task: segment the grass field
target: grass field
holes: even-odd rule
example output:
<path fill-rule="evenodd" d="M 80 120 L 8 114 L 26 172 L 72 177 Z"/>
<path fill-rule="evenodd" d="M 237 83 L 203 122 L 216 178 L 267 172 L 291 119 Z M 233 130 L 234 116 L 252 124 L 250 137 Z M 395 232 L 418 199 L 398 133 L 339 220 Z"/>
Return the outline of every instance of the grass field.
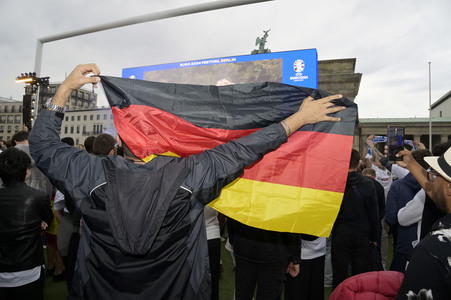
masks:
<path fill-rule="evenodd" d="M 232 258 L 229 251 L 224 248 L 224 241 L 222 244 L 221 255 L 224 271 L 221 275 L 220 282 L 220 292 L 219 290 L 221 300 L 233 300 L 234 284 L 234 278 L 233 263 Z M 47 278 L 45 283 L 44 294 L 44 300 L 65 300 L 67 297 L 67 287 L 66 282 L 53 282 L 51 278 Z M 391 240 L 391 236 L 389 239 L 389 260 L 388 265 L 389 267 L 392 255 L 391 249 L 393 249 Z M 325 288 L 325 300 L 328 299 L 332 291 L 332 288 Z"/>

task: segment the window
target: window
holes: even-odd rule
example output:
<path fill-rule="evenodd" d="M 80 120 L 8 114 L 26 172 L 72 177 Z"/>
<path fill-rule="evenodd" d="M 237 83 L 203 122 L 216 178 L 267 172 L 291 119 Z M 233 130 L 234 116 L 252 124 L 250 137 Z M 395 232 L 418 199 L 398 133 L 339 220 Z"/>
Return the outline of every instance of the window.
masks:
<path fill-rule="evenodd" d="M 71 116 L 71 121 L 75 121 L 75 116 Z"/>
<path fill-rule="evenodd" d="M 74 132 L 74 128 L 75 127 L 71 126 L 70 131 L 71 134 L 75 133 Z"/>
<path fill-rule="evenodd" d="M 112 121 L 113 119 L 113 115 L 111 113 L 110 118 Z"/>
<path fill-rule="evenodd" d="M 13 124 L 14 122 L 14 116 L 12 115 L 8 115 L 7 118 L 7 123 L 9 124 Z"/>
<path fill-rule="evenodd" d="M 7 128 L 7 133 L 11 133 L 11 125 L 8 125 Z"/>
<path fill-rule="evenodd" d="M 4 125 L 0 126 L 0 133 L 3 133 L 4 131 L 4 126 L 2 126 Z"/>
<path fill-rule="evenodd" d="M 84 115 L 84 121 L 87 121 L 87 115 Z"/>
<path fill-rule="evenodd" d="M 97 118 L 97 120 L 100 120 L 100 115 L 98 113 Z"/>
<path fill-rule="evenodd" d="M 6 122 L 6 117 L 7 116 L 4 115 L 0 116 L 0 123 L 1 123 L 5 124 Z"/>
<path fill-rule="evenodd" d="M 77 126 L 76 131 L 77 134 L 80 134 L 80 126 Z"/>
<path fill-rule="evenodd" d="M 64 133 L 67 134 L 68 132 L 68 128 L 69 127 L 65 126 Z"/>
<path fill-rule="evenodd" d="M 82 134 L 85 135 L 86 133 L 86 125 L 83 125 L 83 127 Z"/>
<path fill-rule="evenodd" d="M 442 117 L 442 111 L 439 112 L 440 118 Z"/>
<path fill-rule="evenodd" d="M 107 114 L 104 114 L 104 115 L 103 119 L 106 120 L 107 120 Z"/>
<path fill-rule="evenodd" d="M 14 113 L 15 112 L 15 108 L 14 104 L 11 108 L 11 113 Z"/>
<path fill-rule="evenodd" d="M 16 125 L 15 125 L 14 129 L 15 127 L 15 132 L 18 132 L 19 131 L 19 127 L 20 126 Z"/>
<path fill-rule="evenodd" d="M 8 107 L 9 106 L 5 105 L 4 110 L 5 113 L 9 112 L 8 111 Z"/>
<path fill-rule="evenodd" d="M 93 115 L 90 115 L 90 119 L 92 122 L 93 118 Z"/>
<path fill-rule="evenodd" d="M 77 116 L 77 121 L 80 121 L 81 120 L 81 116 Z"/>
<path fill-rule="evenodd" d="M 67 115 L 65 118 L 66 123 L 69 119 L 69 117 Z"/>
<path fill-rule="evenodd" d="M 93 125 L 93 133 L 94 135 L 101 134 L 103 130 L 103 125 L 101 124 L 96 124 L 98 125 Z"/>
<path fill-rule="evenodd" d="M 20 124 L 21 122 L 21 118 L 22 120 L 21 115 L 16 115 L 15 118 L 14 123 L 16 124 Z"/>

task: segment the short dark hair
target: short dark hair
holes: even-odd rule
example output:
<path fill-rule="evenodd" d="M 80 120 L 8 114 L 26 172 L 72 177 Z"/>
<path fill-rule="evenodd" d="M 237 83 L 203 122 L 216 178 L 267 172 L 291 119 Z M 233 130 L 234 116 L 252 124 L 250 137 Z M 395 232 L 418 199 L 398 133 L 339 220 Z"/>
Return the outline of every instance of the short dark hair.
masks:
<path fill-rule="evenodd" d="M 94 136 L 90 136 L 85 139 L 84 144 L 85 148 L 88 153 L 93 153 L 93 144 L 96 137 Z"/>
<path fill-rule="evenodd" d="M 428 156 L 432 156 L 432 153 L 427 149 L 420 149 L 412 152 L 412 155 L 415 160 L 425 169 L 427 169 L 429 168 L 429 164 L 424 160 L 424 157 Z"/>
<path fill-rule="evenodd" d="M 14 148 L 9 148 L 1 153 L 0 154 L 0 177 L 5 185 L 9 186 L 17 182 L 24 182 L 26 177 L 27 169 L 31 169 L 31 159 L 27 153 L 23 151 L 13 147 Z"/>
<path fill-rule="evenodd" d="M 433 155 L 436 156 L 440 156 L 444 154 L 451 146 L 451 141 L 449 141 L 444 143 L 438 144 L 433 146 L 432 151 Z"/>
<path fill-rule="evenodd" d="M 116 144 L 116 140 L 111 135 L 107 134 L 99 134 L 95 139 L 93 145 L 93 153 L 96 155 L 107 155 L 109 154 L 111 150 L 113 150 Z"/>
<path fill-rule="evenodd" d="M 62 142 L 67 144 L 71 146 L 74 146 L 75 144 L 74 139 L 71 137 L 64 137 L 66 138 L 62 138 L 61 141 Z"/>
<path fill-rule="evenodd" d="M 24 130 L 20 131 L 19 131 L 14 134 L 11 140 L 14 146 L 16 141 L 21 142 L 27 140 L 28 140 L 29 132 Z"/>
<path fill-rule="evenodd" d="M 365 168 L 364 170 L 363 168 L 362 174 L 363 176 L 367 176 L 369 175 L 373 177 L 376 177 L 376 171 L 374 169 L 370 168 Z"/>
<path fill-rule="evenodd" d="M 355 149 L 352 149 L 351 153 L 350 160 L 349 168 L 352 169 L 357 168 L 358 165 L 360 161 L 360 156 L 359 152 Z"/>
<path fill-rule="evenodd" d="M 135 156 L 131 150 L 119 135 L 118 136 L 121 141 L 122 147 L 122 156 L 128 159 L 132 159 L 137 158 L 137 159 L 139 158 Z"/>

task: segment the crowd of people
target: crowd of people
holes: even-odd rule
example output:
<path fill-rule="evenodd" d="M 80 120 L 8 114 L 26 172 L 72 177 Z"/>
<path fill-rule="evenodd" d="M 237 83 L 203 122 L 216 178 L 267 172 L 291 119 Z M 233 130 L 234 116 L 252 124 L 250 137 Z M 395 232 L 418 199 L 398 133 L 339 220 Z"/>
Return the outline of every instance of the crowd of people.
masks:
<path fill-rule="evenodd" d="M 396 299 L 449 299 L 451 295 L 450 263 L 451 249 L 451 143 L 438 144 L 430 151 L 420 143 L 415 143 L 416 149 L 406 149 L 398 153 L 399 161 L 388 161 L 384 151 L 373 142 L 374 134 L 367 137 L 364 154 L 352 149 L 343 200 L 329 238 L 304 234 L 284 233 L 254 228 L 219 214 L 207 204 L 216 198 L 223 187 L 239 176 L 244 168 L 287 141 L 288 137 L 303 125 L 324 121 L 339 122 L 332 114 L 344 109 L 330 102 L 342 96 L 334 95 L 315 101 L 310 98 L 305 99 L 299 111 L 279 123 L 271 125 L 252 134 L 187 158 L 157 156 L 147 163 L 137 158 L 121 138 L 103 134 L 87 138 L 83 145 L 74 145 L 73 139 L 59 137 L 66 101 L 71 92 L 88 83 L 96 85 L 100 81 L 99 70 L 95 64 L 77 66 L 61 85 L 51 103 L 40 114 L 31 133 L 23 131 L 14 134 L 10 145 L 2 147 L 0 160 L 0 299 L 42 299 L 45 277 L 53 277 L 54 281 L 67 281 L 69 299 L 219 299 L 220 257 L 221 239 L 227 231 L 227 248 L 233 257 L 235 277 L 235 300 L 254 299 L 324 299 L 324 286 L 331 284 L 334 290 L 330 299 L 351 299 L 345 294 L 350 288 L 354 294 L 377 293 Z M 388 259 L 388 238 L 393 237 L 393 257 L 390 265 Z M 43 243 L 48 259 L 44 260 Z M 375 286 L 375 282 L 392 282 Z"/>

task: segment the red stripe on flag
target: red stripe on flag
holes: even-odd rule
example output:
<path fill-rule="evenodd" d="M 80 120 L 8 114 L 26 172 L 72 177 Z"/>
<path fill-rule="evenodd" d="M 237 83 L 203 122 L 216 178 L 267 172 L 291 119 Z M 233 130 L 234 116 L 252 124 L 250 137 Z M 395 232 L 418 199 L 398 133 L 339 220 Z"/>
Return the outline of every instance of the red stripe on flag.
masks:
<path fill-rule="evenodd" d="M 337 192 L 343 192 L 347 174 L 344 170 L 348 170 L 350 153 L 352 146 L 353 136 L 348 136 L 318 132 L 298 131 L 289 138 L 289 142 L 284 144 L 275 151 L 269 153 L 260 161 L 246 169 L 243 178 L 265 182 Z M 172 114 L 153 107 L 142 105 L 131 105 L 122 109 L 113 106 L 114 121 L 119 134 L 132 151 L 137 148 L 143 151 L 134 154 L 141 159 L 153 154 L 160 154 L 170 151 L 183 157 L 200 152 L 239 137 L 252 133 L 259 129 L 235 130 L 199 127 Z"/>
<path fill-rule="evenodd" d="M 349 162 L 352 145 L 353 137 L 319 132 L 298 131 L 289 138 L 288 142 L 279 147 L 276 151 L 266 154 L 262 160 L 250 167 L 246 168 L 243 178 L 272 183 L 337 192 L 344 193 L 344 182 L 346 182 L 347 172 L 342 172 L 349 169 Z"/>
<path fill-rule="evenodd" d="M 139 105 L 131 105 L 122 109 L 113 106 L 114 121 L 118 132 L 130 149 L 139 149 L 143 151 L 134 154 L 141 159 L 153 154 L 160 154 L 169 151 L 176 153 L 182 157 L 201 152 L 234 139 L 250 134 L 259 129 L 237 130 L 231 130 L 199 127 L 172 114 L 149 106 Z"/>

